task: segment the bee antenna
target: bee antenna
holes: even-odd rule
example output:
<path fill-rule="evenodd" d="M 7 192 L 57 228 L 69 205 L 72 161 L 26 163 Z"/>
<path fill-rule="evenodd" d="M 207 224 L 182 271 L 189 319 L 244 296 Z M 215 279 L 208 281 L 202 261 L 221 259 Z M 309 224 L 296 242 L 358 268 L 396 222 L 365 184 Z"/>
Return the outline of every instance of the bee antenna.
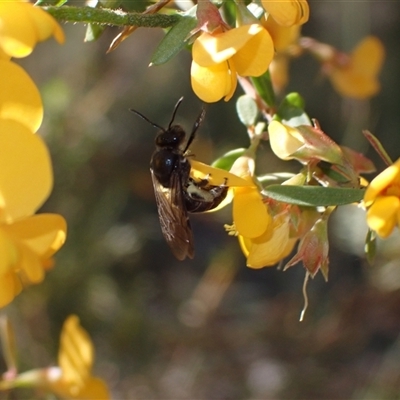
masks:
<path fill-rule="evenodd" d="M 168 126 L 168 129 L 170 129 L 172 124 L 174 120 L 178 109 L 184 98 L 183 95 L 178 101 L 175 106 L 174 109 L 171 120 Z"/>
<path fill-rule="evenodd" d="M 155 127 L 163 131 L 165 131 L 165 129 L 157 124 L 148 119 L 148 118 L 139 112 L 133 109 L 130 109 L 130 111 L 134 113 L 149 123 L 154 127 Z"/>

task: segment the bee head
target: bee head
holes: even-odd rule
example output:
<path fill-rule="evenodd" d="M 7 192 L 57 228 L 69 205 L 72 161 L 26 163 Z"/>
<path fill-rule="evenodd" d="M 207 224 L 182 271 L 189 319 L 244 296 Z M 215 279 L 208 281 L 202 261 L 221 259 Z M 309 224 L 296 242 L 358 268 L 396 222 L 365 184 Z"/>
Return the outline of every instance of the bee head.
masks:
<path fill-rule="evenodd" d="M 186 134 L 183 128 L 179 125 L 175 125 L 166 130 L 163 130 L 157 134 L 155 141 L 156 146 L 167 148 L 168 147 L 174 148 L 178 148 L 181 144 L 185 138 Z"/>

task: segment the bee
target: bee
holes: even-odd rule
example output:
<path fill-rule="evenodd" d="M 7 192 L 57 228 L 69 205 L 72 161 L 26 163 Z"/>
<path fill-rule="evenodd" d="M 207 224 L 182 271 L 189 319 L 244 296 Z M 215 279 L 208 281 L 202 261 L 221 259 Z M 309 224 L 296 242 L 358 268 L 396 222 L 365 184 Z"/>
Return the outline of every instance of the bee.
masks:
<path fill-rule="evenodd" d="M 186 132 L 180 125 L 173 125 L 176 114 L 183 99 L 182 96 L 175 105 L 170 123 L 166 129 L 151 121 L 137 110 L 130 110 L 159 130 L 155 140 L 156 149 L 151 158 L 150 169 L 161 228 L 164 238 L 177 259 L 183 260 L 187 257 L 192 259 L 194 255 L 194 243 L 191 225 L 188 216 L 188 212 L 194 213 L 208 211 L 218 206 L 227 194 L 228 188 L 225 184 L 220 186 L 210 185 L 208 179 L 196 180 L 190 177 L 190 163 L 187 159 L 189 148 L 194 139 L 195 135 L 205 116 L 205 111 L 203 107 L 194 124 L 188 139 L 185 144 Z"/>

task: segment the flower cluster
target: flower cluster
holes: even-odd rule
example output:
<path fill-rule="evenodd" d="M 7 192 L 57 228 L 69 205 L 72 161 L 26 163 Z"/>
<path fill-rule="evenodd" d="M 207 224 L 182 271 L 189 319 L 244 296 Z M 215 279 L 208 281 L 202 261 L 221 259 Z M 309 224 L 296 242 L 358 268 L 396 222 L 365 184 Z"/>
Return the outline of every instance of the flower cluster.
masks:
<path fill-rule="evenodd" d="M 218 12 L 212 4 L 206 1 L 199 3 L 197 14 L 202 31 L 193 44 L 192 53 L 193 59 L 191 69 L 191 76 L 192 88 L 198 97 L 207 102 L 214 102 L 224 98 L 225 102 L 232 98 L 237 85 L 237 75 L 244 77 L 259 77 L 266 72 L 273 59 L 276 45 L 270 33 L 262 23 L 252 16 L 246 8 L 237 7 L 242 21 L 239 26 L 231 29 L 218 17 Z M 272 19 L 281 26 L 286 27 L 299 26 L 308 20 L 309 10 L 307 2 L 294 0 L 286 2 L 278 2 L 266 0 L 262 2 L 268 20 Z M 276 40 L 280 40 L 279 36 Z"/>
<path fill-rule="evenodd" d="M 258 18 L 240 3 L 237 7 L 237 25 L 232 28 L 223 21 L 217 8 L 207 0 L 200 2 L 197 9 L 198 27 L 193 33 L 200 32 L 193 44 L 192 52 L 191 81 L 193 90 L 199 98 L 206 102 L 215 102 L 222 98 L 226 101 L 231 100 L 237 85 L 237 77 L 259 77 L 269 71 L 275 92 L 281 92 L 288 84 L 288 66 L 290 58 L 299 56 L 305 51 L 310 51 L 321 63 L 323 72 L 328 76 L 337 92 L 344 96 L 355 98 L 368 98 L 376 94 L 379 89 L 377 78 L 381 68 L 384 56 L 383 46 L 377 38 L 370 36 L 362 40 L 351 54 L 343 53 L 328 45 L 320 43 L 313 39 L 300 37 L 301 26 L 309 20 L 309 6 L 306 0 L 274 1 L 266 0 L 260 1 L 265 12 Z"/>
<path fill-rule="evenodd" d="M 40 136 L 36 134 L 43 117 L 43 109 L 40 95 L 36 86 L 24 69 L 10 59 L 14 57 L 24 57 L 30 54 L 38 42 L 53 36 L 61 43 L 64 39 L 63 32 L 54 19 L 41 9 L 23 1 L 11 0 L 0 0 L 0 165 L 0 245 L 1 249 L 0 266 L 0 306 L 6 306 L 27 285 L 41 282 L 44 278 L 44 273 L 52 264 L 52 255 L 64 244 L 66 233 L 66 222 L 59 214 L 44 214 L 34 215 L 49 195 L 52 187 L 52 170 L 50 157 L 46 146 Z"/>

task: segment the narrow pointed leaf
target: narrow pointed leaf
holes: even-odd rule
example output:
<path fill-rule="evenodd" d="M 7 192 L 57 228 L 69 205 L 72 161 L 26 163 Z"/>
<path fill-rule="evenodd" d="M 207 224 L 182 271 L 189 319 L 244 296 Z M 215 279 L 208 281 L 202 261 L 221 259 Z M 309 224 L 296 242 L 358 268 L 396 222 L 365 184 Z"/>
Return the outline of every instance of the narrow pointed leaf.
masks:
<path fill-rule="evenodd" d="M 278 201 L 291 204 L 296 204 L 302 206 L 310 206 L 314 207 L 319 206 L 328 206 L 343 205 L 361 201 L 363 198 L 365 190 L 361 189 L 335 188 L 315 186 L 300 186 L 278 185 L 270 185 L 263 192 L 263 194 Z"/>
<path fill-rule="evenodd" d="M 197 21 L 195 17 L 184 16 L 172 27 L 159 44 L 152 57 L 151 61 L 151 65 L 159 65 L 164 64 L 180 52 L 184 48 L 187 43 L 186 40 L 192 30 L 196 27 Z"/>

